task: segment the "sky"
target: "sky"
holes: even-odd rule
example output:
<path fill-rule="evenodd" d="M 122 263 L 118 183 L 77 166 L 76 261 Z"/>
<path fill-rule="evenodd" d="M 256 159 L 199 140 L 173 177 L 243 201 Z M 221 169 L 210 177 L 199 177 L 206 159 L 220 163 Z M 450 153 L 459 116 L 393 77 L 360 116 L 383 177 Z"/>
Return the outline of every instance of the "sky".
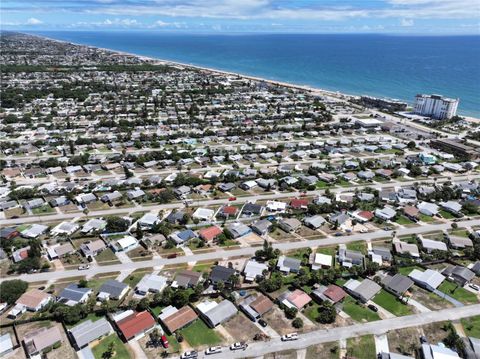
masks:
<path fill-rule="evenodd" d="M 0 0 L 0 28 L 4 30 L 23 30 L 34 31 L 57 30 L 133 30 L 174 32 L 239 33 L 252 32 L 275 33 L 383 33 L 387 34 L 454 35 L 472 34 L 480 35 L 480 0 L 123 0 Z"/>

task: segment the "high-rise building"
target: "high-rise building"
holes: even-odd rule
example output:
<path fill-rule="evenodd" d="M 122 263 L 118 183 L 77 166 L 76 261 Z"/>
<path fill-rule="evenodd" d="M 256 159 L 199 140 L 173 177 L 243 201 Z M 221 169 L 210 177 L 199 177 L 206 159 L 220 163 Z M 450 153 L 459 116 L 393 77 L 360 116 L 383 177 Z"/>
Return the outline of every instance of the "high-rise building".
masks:
<path fill-rule="evenodd" d="M 444 97 L 440 95 L 431 95 L 419 94 L 415 96 L 414 113 L 425 116 L 428 116 L 437 119 L 448 119 L 456 115 L 459 99 L 453 99 Z"/>

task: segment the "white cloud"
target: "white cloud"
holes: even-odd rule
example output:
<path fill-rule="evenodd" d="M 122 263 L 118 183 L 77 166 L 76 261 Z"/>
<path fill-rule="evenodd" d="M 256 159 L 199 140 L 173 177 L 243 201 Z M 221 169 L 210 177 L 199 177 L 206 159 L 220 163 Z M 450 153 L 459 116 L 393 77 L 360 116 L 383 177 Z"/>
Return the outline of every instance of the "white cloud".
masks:
<path fill-rule="evenodd" d="M 43 24 L 43 21 L 40 20 L 36 18 L 31 17 L 31 18 L 28 19 L 26 23 L 28 25 L 38 25 Z"/>
<path fill-rule="evenodd" d="M 401 18 L 400 25 L 403 27 L 410 27 L 414 26 L 414 21 L 413 19 L 409 19 L 403 18 L 402 20 Z"/>

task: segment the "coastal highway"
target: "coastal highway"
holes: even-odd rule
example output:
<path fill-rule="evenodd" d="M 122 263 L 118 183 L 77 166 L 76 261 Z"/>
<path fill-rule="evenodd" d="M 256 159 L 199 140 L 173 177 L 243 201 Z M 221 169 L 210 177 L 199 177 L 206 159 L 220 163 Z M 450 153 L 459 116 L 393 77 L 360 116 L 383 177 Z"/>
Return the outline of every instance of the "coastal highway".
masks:
<path fill-rule="evenodd" d="M 283 342 L 280 338 L 275 338 L 265 342 L 254 342 L 250 343 L 246 350 L 242 350 L 234 352 L 225 347 L 222 353 L 206 356 L 203 352 L 199 354 L 199 358 L 224 358 L 226 357 L 234 359 L 239 358 L 250 358 L 287 350 L 296 350 L 306 348 L 313 345 L 341 340 L 370 334 L 377 335 L 383 334 L 393 330 L 398 330 L 404 328 L 415 327 L 447 320 L 456 320 L 480 314 L 480 304 L 474 305 L 452 308 L 416 314 L 377 321 L 336 328 L 312 331 L 304 334 L 300 334 L 298 340 L 294 341 Z"/>
<path fill-rule="evenodd" d="M 139 212 L 147 212 L 180 208 L 184 207 L 184 202 L 174 202 L 172 203 L 153 205 L 141 205 L 125 208 L 114 208 L 96 211 L 92 211 L 86 216 L 81 212 L 61 213 L 50 215 L 21 217 L 13 219 L 0 219 L 0 227 L 23 224 L 60 221 L 72 219 L 78 217 L 95 218 L 113 215 L 124 215 L 128 213 Z M 353 191 L 357 188 L 364 188 L 369 187 L 378 189 L 399 186 L 410 186 L 416 183 L 443 183 L 451 180 L 460 181 L 468 181 L 474 179 L 480 178 L 480 174 L 473 174 L 469 175 L 464 175 L 449 177 L 439 177 L 435 182 L 432 178 L 418 180 L 382 182 L 353 184 L 348 187 L 336 187 L 329 190 L 333 193 Z M 237 200 L 232 204 L 237 204 L 257 201 L 296 197 L 300 196 L 304 192 L 294 191 L 295 192 L 281 193 L 261 194 L 237 197 Z M 218 205 L 222 205 L 228 202 L 227 199 L 210 199 L 194 201 L 192 205 L 196 207 Z M 305 193 L 309 196 L 324 194 L 325 190 L 320 190 L 308 191 Z"/>
<path fill-rule="evenodd" d="M 0 282 L 11 279 L 21 279 L 28 282 L 34 282 L 56 280 L 82 275 L 89 276 L 94 276 L 98 274 L 126 270 L 135 270 L 145 268 L 151 268 L 157 266 L 182 264 L 190 262 L 203 261 L 212 261 L 236 257 L 249 256 L 253 255 L 259 247 L 243 247 L 243 248 L 231 250 L 218 250 L 211 252 L 190 255 L 173 258 L 165 258 L 127 263 L 100 266 L 96 265 L 92 265 L 90 269 L 81 271 L 77 270 L 68 270 L 49 272 L 45 272 L 0 278 Z M 273 247 L 279 249 L 283 252 L 307 247 L 330 246 L 362 240 L 375 240 L 383 238 L 391 238 L 391 231 L 380 230 L 370 233 L 359 233 L 345 236 L 329 237 L 315 240 L 281 243 L 273 243 Z M 418 227 L 408 228 L 402 228 L 395 230 L 397 236 L 427 233 L 428 232 L 445 230 L 451 228 L 451 223 L 444 223 L 440 224 L 429 224 Z M 459 227 L 480 226 L 480 219 L 462 221 L 457 223 Z"/>

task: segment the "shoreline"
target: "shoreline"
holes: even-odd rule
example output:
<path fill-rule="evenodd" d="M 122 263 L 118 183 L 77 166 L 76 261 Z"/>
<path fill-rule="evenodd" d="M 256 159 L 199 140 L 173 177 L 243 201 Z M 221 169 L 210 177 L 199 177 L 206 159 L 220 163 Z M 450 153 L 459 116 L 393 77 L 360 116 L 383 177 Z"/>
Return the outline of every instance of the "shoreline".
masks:
<path fill-rule="evenodd" d="M 292 89 L 311 92 L 312 94 L 332 98 L 337 101 L 349 101 L 353 99 L 361 97 L 363 95 L 355 95 L 346 93 L 339 91 L 333 91 L 307 85 L 303 85 L 287 82 L 274 80 L 246 74 L 191 64 L 170 60 L 132 53 L 125 51 L 79 43 L 65 40 L 57 39 L 42 35 L 27 33 L 22 33 L 22 34 L 50 40 L 56 42 L 97 49 L 121 55 L 132 56 L 142 60 L 151 61 L 158 65 L 167 65 L 188 68 L 196 70 L 207 71 L 212 73 L 240 77 L 254 81 L 265 82 L 273 85 L 280 86 Z M 480 123 L 480 118 L 467 115 L 459 115 L 468 121 Z M 394 100 L 393 98 L 385 97 L 371 96 L 390 100 Z M 405 101 L 410 108 L 412 103 Z"/>

